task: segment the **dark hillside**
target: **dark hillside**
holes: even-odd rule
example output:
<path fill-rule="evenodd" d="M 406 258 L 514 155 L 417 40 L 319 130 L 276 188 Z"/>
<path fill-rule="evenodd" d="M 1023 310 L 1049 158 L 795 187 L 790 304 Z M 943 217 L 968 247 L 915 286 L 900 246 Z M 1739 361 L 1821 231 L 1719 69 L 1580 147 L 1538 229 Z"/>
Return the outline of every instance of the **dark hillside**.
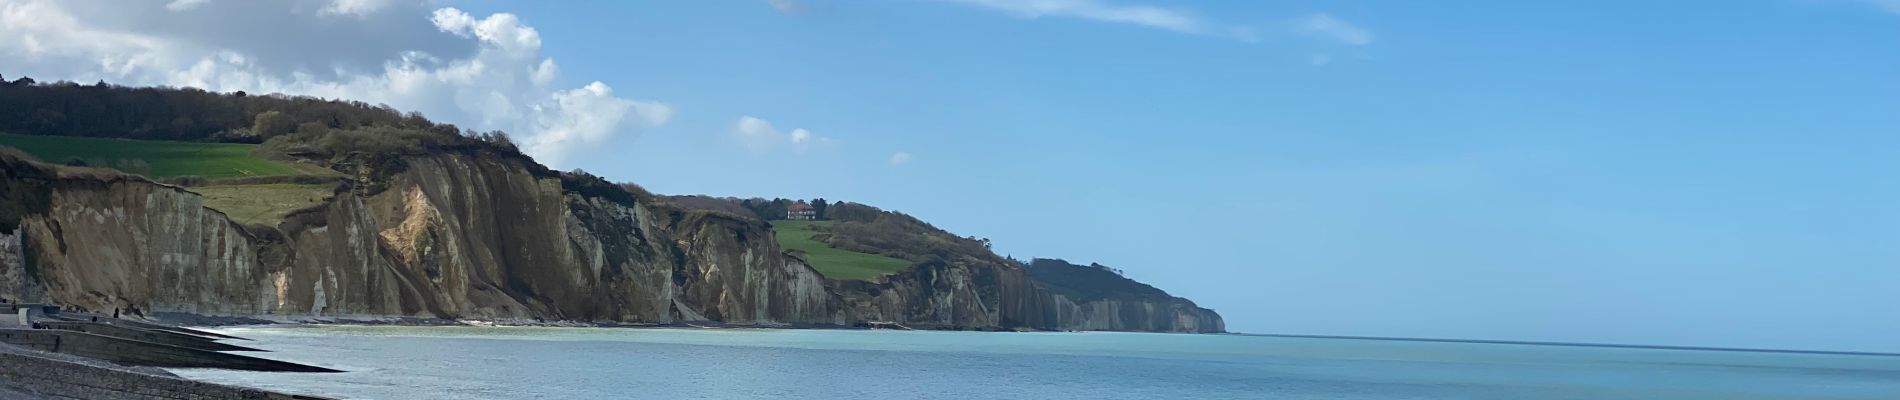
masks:
<path fill-rule="evenodd" d="M 1172 298 L 1168 293 L 1152 286 L 1127 278 L 1111 268 L 1097 264 L 1086 266 L 1072 264 L 1060 259 L 1036 259 L 1028 264 L 1027 268 L 1032 277 L 1047 288 L 1067 296 L 1079 302 L 1083 302 L 1101 299 L 1156 300 Z"/>
<path fill-rule="evenodd" d="M 219 93 L 194 88 L 128 87 L 103 83 L 83 84 L 68 82 L 39 83 L 27 76 L 9 82 L 0 80 L 0 132 L 45 135 L 191 141 L 223 141 L 257 143 L 276 135 L 299 131 L 304 123 L 331 129 L 353 129 L 374 126 L 387 126 L 452 134 L 462 133 L 454 125 L 433 123 L 418 113 L 404 113 L 385 105 L 373 105 L 358 101 L 327 100 L 310 96 L 256 95 L 243 92 Z"/>

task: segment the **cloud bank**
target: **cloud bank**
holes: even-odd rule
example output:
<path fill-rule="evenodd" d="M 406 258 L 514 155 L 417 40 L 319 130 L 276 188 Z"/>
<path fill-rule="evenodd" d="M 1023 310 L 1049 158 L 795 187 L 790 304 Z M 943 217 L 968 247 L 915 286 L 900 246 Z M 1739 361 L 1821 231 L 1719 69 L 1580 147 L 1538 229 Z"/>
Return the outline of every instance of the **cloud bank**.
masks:
<path fill-rule="evenodd" d="M 388 104 L 399 109 L 420 111 L 433 119 L 475 129 L 501 129 L 516 134 L 527 153 L 552 166 L 560 166 L 572 150 L 668 122 L 674 108 L 661 102 L 627 99 L 601 81 L 565 88 L 557 86 L 560 74 L 556 61 L 541 54 L 542 39 L 535 29 L 510 13 L 475 16 L 453 7 L 432 8 L 424 1 L 378 0 L 296 0 L 285 2 L 178 0 L 167 2 L 132 2 L 89 0 L 0 0 L 0 55 L 8 76 L 31 76 L 39 80 L 107 81 L 130 85 L 192 86 L 215 91 L 276 92 Z"/>

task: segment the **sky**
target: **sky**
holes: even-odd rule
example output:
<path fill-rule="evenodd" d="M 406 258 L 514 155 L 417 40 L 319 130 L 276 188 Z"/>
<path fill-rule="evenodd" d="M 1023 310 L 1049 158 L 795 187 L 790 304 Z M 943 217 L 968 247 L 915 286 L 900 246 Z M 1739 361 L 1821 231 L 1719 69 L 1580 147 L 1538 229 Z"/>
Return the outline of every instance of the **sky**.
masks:
<path fill-rule="evenodd" d="M 1003 255 L 1101 263 L 1220 312 L 1237 332 L 1556 341 L 1900 352 L 1900 0 L 1524 1 L 788 0 L 569 2 L 345 0 L 0 1 L 0 75 L 302 94 L 385 103 L 467 127 L 508 130 L 541 162 L 640 184 L 658 193 L 842 199 L 909 213 L 958 234 L 990 238 Z"/>

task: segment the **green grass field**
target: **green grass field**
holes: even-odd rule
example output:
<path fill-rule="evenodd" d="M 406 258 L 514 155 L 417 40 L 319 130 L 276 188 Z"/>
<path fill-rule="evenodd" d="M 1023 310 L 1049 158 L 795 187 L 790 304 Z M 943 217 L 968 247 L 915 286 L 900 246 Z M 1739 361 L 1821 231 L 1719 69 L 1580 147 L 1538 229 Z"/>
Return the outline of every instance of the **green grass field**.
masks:
<path fill-rule="evenodd" d="M 0 134 L 0 145 L 17 148 L 47 163 L 63 163 L 70 159 L 77 158 L 91 162 L 118 163 L 122 160 L 143 160 L 151 166 L 148 176 L 161 179 L 182 176 L 198 176 L 210 179 L 264 176 L 308 174 L 289 165 L 253 156 L 250 152 L 257 146 L 245 144 L 202 143 L 4 134 Z"/>
<path fill-rule="evenodd" d="M 828 278 L 843 280 L 866 280 L 901 270 L 909 266 L 910 262 L 880 255 L 855 252 L 833 248 L 826 244 L 812 239 L 813 234 L 820 233 L 811 229 L 812 227 L 832 224 L 834 221 L 786 221 L 771 221 L 778 241 L 782 248 L 801 251 L 810 265 L 821 274 Z"/>
<path fill-rule="evenodd" d="M 260 184 L 256 185 L 224 185 L 196 187 L 189 189 L 204 196 L 204 206 L 223 212 L 234 221 L 247 224 L 274 226 L 289 212 L 318 204 L 328 199 L 333 193 L 333 185 L 277 184 Z"/>

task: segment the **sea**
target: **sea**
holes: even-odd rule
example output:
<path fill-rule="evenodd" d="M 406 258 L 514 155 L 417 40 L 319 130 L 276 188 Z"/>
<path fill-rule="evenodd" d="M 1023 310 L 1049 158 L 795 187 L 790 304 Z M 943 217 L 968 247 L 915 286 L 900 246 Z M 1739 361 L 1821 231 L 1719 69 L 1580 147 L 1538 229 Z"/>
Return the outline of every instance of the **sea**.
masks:
<path fill-rule="evenodd" d="M 987 399 L 1327 399 L 1350 400 L 1442 399 L 1900 399 L 1900 357 L 1888 356 L 1255 336 L 1125 333 L 1012 333 L 863 330 L 635 328 L 328 326 L 221 327 L 211 330 L 252 339 L 238 344 L 270 351 L 253 355 L 344 370 L 340 373 L 275 373 L 173 368 L 172 373 L 196 380 L 345 399 Z"/>

